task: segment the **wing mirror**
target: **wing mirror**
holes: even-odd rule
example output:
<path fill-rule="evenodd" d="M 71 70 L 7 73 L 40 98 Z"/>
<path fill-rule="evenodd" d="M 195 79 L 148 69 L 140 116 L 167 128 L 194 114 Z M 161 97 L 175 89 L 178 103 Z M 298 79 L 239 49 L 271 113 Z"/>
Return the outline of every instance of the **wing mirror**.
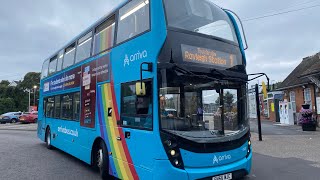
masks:
<path fill-rule="evenodd" d="M 146 94 L 146 90 L 145 83 L 143 82 L 136 82 L 136 95 L 139 96 L 145 96 Z"/>

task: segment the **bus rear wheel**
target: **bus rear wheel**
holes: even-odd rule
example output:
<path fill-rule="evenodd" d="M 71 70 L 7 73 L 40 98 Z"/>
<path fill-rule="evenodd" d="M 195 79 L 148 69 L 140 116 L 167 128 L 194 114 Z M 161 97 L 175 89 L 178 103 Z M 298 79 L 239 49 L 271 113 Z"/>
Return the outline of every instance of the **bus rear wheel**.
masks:
<path fill-rule="evenodd" d="M 53 146 L 51 144 L 51 132 L 49 126 L 46 131 L 45 137 L 46 147 L 49 149 L 53 149 Z"/>
<path fill-rule="evenodd" d="M 95 147 L 94 158 L 95 166 L 99 171 L 102 178 L 103 179 L 113 179 L 113 177 L 109 175 L 109 158 L 107 154 L 108 154 L 107 148 L 105 143 L 103 142 L 105 141 L 100 141 L 100 142 L 96 149 Z"/>

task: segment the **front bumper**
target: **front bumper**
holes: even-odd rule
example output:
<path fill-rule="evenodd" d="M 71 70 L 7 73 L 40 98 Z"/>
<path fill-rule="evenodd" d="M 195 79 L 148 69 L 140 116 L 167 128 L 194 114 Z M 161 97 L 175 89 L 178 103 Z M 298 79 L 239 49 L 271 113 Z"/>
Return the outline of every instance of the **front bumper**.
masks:
<path fill-rule="evenodd" d="M 159 180 L 162 179 L 182 179 L 180 180 L 187 179 L 194 180 L 196 179 L 201 180 L 212 179 L 213 176 L 215 176 L 223 174 L 232 172 L 233 174 L 233 179 L 237 179 L 242 177 L 250 173 L 251 170 L 252 152 L 248 157 L 232 163 L 216 167 L 200 168 L 190 168 L 186 167 L 185 170 L 183 170 L 173 167 L 169 161 L 170 160 L 157 160 L 155 166 L 156 164 L 156 172 L 153 173 L 153 179 Z"/>

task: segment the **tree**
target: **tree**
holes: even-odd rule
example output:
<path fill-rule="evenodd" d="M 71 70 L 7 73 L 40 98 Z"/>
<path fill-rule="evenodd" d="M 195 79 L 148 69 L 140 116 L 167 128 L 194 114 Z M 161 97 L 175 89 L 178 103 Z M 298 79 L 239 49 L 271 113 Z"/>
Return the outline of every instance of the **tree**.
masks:
<path fill-rule="evenodd" d="M 232 110 L 232 106 L 234 101 L 234 95 L 228 91 L 225 93 L 224 94 L 223 98 L 225 111 L 229 111 L 228 112 Z M 218 97 L 215 102 L 216 105 L 220 105 L 220 97 Z"/>
<path fill-rule="evenodd" d="M 232 109 L 232 105 L 234 101 L 234 97 L 233 94 L 231 94 L 228 90 L 224 95 L 224 103 L 226 107 L 226 109 L 229 113 Z"/>
<path fill-rule="evenodd" d="M 0 98 L 0 114 L 7 113 L 5 112 L 15 111 L 15 106 L 13 98 Z"/>
<path fill-rule="evenodd" d="M 7 80 L 3 80 L 0 82 L 0 86 L 5 87 L 9 86 L 10 82 Z"/>
<path fill-rule="evenodd" d="M 30 72 L 25 75 L 23 80 L 22 81 L 18 86 L 19 89 L 23 91 L 26 90 L 32 90 L 32 97 L 33 93 L 37 93 L 35 94 L 35 98 L 36 102 L 32 102 L 34 101 L 34 98 L 31 98 L 31 105 L 34 104 L 38 105 L 37 104 L 37 100 L 39 97 L 39 89 L 34 89 L 34 85 L 35 86 L 39 87 L 40 83 L 40 77 L 41 73 L 35 72 Z M 24 93 L 26 94 L 26 99 L 24 99 L 27 103 L 28 97 L 28 93 Z M 20 103 L 16 103 L 16 105 L 18 104 Z M 26 107 L 28 106 L 27 104 Z"/>
<path fill-rule="evenodd" d="M 40 82 L 40 74 L 42 73 L 34 72 L 30 72 L 28 73 L 24 76 L 24 77 L 23 81 L 19 84 L 19 88 L 26 89 L 33 89 L 34 86 L 38 86 L 39 88 Z"/>

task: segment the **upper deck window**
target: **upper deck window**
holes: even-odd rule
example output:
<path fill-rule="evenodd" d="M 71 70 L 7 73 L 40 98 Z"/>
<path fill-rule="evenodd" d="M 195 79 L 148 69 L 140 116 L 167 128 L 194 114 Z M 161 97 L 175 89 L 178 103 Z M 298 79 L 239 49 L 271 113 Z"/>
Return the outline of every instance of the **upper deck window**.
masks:
<path fill-rule="evenodd" d="M 150 29 L 149 5 L 149 0 L 133 0 L 119 10 L 119 14 L 117 39 L 117 43 L 120 43 L 127 40 L 132 38 Z"/>
<path fill-rule="evenodd" d="M 49 70 L 49 75 L 50 75 L 56 72 L 57 62 L 57 56 L 54 57 L 50 59 Z"/>
<path fill-rule="evenodd" d="M 65 50 L 63 65 L 63 69 L 64 69 L 74 64 L 75 52 L 75 43 L 74 43 L 67 48 Z"/>
<path fill-rule="evenodd" d="M 76 55 L 76 63 L 81 61 L 90 57 L 91 53 L 92 34 L 92 32 L 90 32 L 78 40 L 78 43 Z"/>
<path fill-rule="evenodd" d="M 61 51 L 60 52 L 58 56 L 57 68 L 56 72 L 57 70 L 57 72 L 61 70 L 62 70 L 62 65 L 64 53 L 65 52 Z"/>
<path fill-rule="evenodd" d="M 103 51 L 112 47 L 114 43 L 115 24 L 115 16 L 112 16 L 96 28 L 95 32 L 94 49 L 94 55 L 99 53 Z"/>
<path fill-rule="evenodd" d="M 46 60 L 43 64 L 42 69 L 41 78 L 44 78 L 48 76 L 48 72 L 49 60 Z"/>
<path fill-rule="evenodd" d="M 166 12 L 167 16 L 168 26 L 185 30 L 198 33 L 212 36 L 220 38 L 231 41 L 237 43 L 237 38 L 234 29 L 234 27 L 227 14 L 220 8 L 215 5 L 209 0 L 164 0 Z"/>

